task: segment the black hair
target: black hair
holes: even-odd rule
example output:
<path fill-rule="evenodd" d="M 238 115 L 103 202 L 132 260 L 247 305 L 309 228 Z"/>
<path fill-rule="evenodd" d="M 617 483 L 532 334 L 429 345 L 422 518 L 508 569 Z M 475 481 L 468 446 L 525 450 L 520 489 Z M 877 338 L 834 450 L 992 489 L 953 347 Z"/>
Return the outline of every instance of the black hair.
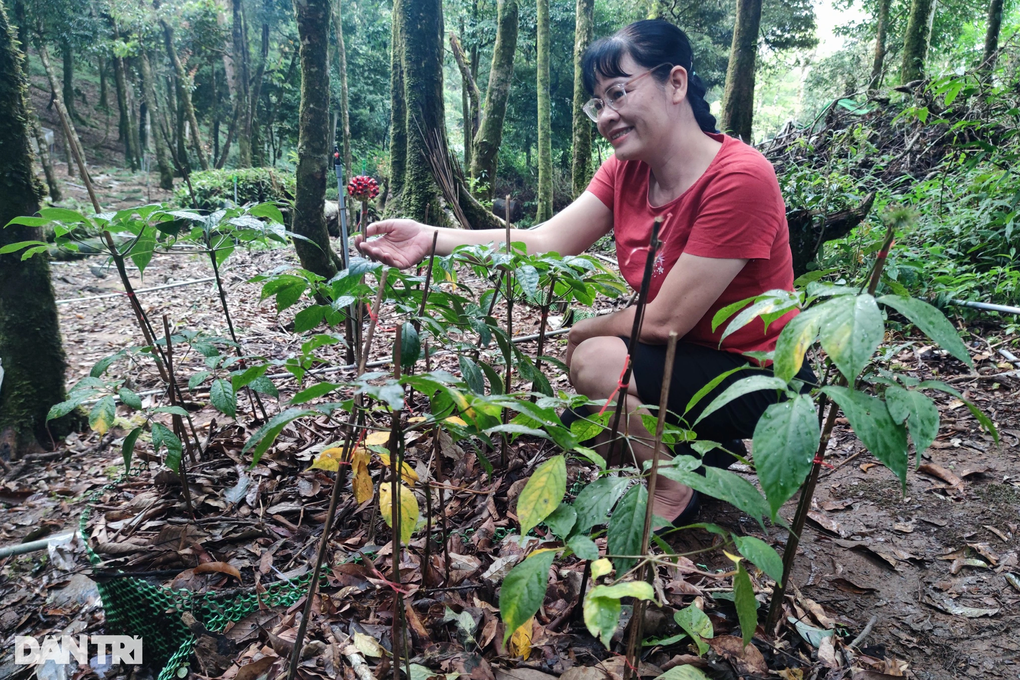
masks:
<path fill-rule="evenodd" d="M 643 20 L 628 25 L 613 35 L 592 43 L 586 51 L 582 63 L 583 84 L 588 94 L 593 94 L 597 75 L 606 78 L 625 77 L 631 75 L 622 70 L 620 63 L 625 55 L 629 54 L 634 61 L 649 70 L 665 63 L 685 68 L 688 74 L 688 85 L 687 96 L 696 120 L 703 131 L 717 132 L 716 122 L 705 99 L 707 87 L 693 69 L 693 52 L 687 35 L 679 28 L 663 20 Z M 665 82 L 668 72 L 662 69 L 651 75 L 659 82 Z"/>

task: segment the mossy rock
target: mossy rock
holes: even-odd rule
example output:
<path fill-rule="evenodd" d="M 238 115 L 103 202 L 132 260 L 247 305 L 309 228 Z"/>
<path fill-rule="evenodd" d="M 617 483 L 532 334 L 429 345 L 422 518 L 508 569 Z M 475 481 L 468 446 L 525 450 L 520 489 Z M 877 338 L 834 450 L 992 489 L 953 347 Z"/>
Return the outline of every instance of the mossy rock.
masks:
<path fill-rule="evenodd" d="M 234 203 L 236 178 L 236 204 L 272 202 L 293 202 L 295 190 L 295 178 L 293 174 L 281 172 L 273 168 L 257 168 L 200 171 L 191 174 L 191 181 L 198 206 L 193 206 L 186 182 L 175 191 L 174 202 L 181 207 L 213 211 Z"/>

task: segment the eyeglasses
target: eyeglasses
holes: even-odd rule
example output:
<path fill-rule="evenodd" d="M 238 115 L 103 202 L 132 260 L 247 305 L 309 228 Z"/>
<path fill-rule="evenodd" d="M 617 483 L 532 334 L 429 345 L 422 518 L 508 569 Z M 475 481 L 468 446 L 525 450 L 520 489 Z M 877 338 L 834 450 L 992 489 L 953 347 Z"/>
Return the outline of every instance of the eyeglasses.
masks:
<path fill-rule="evenodd" d="M 627 92 L 633 90 L 632 85 L 638 81 L 664 66 L 673 66 L 668 63 L 663 63 L 627 81 L 615 84 L 606 89 L 602 97 L 594 97 L 584 104 L 581 110 L 594 122 L 598 122 L 599 113 L 607 106 L 615 111 L 619 111 L 626 99 Z"/>

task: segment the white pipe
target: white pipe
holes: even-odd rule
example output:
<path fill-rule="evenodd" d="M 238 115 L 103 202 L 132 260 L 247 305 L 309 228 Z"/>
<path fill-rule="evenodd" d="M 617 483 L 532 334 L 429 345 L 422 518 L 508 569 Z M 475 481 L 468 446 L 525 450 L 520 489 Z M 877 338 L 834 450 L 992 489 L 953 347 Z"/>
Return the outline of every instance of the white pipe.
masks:
<path fill-rule="evenodd" d="M 17 544 L 0 548 L 0 560 L 4 559 L 11 556 L 47 549 L 51 543 L 60 543 L 69 540 L 74 536 L 76 532 L 63 533 L 42 539 L 25 543 Z"/>
<path fill-rule="evenodd" d="M 955 305 L 968 307 L 985 311 L 990 311 L 1020 315 L 1020 308 L 1016 307 L 986 303 L 952 299 L 948 302 Z"/>
<path fill-rule="evenodd" d="M 135 290 L 134 293 L 142 293 L 162 290 L 192 285 L 214 281 L 216 277 L 209 277 L 200 279 Z M 56 304 L 64 304 L 77 302 L 92 301 L 102 299 L 112 298 L 125 295 L 124 291 L 115 293 L 94 296 L 57 300 Z"/>

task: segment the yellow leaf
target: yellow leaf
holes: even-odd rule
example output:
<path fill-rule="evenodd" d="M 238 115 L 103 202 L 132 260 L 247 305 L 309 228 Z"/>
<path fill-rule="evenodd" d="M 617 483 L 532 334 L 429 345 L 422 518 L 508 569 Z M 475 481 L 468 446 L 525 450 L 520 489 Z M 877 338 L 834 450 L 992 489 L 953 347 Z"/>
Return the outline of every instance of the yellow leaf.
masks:
<path fill-rule="evenodd" d="M 322 451 L 315 459 L 309 469 L 319 469 L 329 471 L 337 471 L 342 457 L 343 450 L 340 448 L 329 448 Z"/>
<path fill-rule="evenodd" d="M 743 558 L 740 556 L 734 555 L 725 550 L 723 551 L 727 558 L 728 558 L 736 564 L 738 564 Z"/>
<path fill-rule="evenodd" d="M 388 444 L 390 436 L 390 432 L 386 431 L 379 432 L 374 432 L 367 435 L 363 444 L 367 447 L 370 446 L 385 446 Z"/>
<path fill-rule="evenodd" d="M 590 569 L 592 581 L 596 581 L 599 578 L 611 572 L 613 568 L 611 561 L 607 558 L 601 558 L 591 563 Z"/>
<path fill-rule="evenodd" d="M 355 631 L 353 641 L 356 648 L 364 655 L 371 658 L 382 658 L 386 653 L 384 649 L 376 639 L 368 635 Z"/>
<path fill-rule="evenodd" d="M 412 423 L 425 422 L 426 418 L 423 416 L 416 416 L 408 418 L 408 423 Z"/>
<path fill-rule="evenodd" d="M 560 505 L 566 490 L 566 475 L 565 457 L 555 456 L 538 467 L 521 492 L 517 504 L 517 513 L 521 526 L 522 536 L 552 513 Z"/>
<path fill-rule="evenodd" d="M 402 461 L 401 470 L 401 477 L 404 482 L 412 486 L 419 481 L 419 477 L 415 471 L 406 461 Z M 391 462 L 390 457 L 388 453 L 379 454 L 381 462 L 386 468 L 390 468 Z"/>
<path fill-rule="evenodd" d="M 445 422 L 454 424 L 459 425 L 463 427 L 467 427 L 467 423 L 462 418 L 455 416 L 450 416 L 445 419 Z"/>
<path fill-rule="evenodd" d="M 519 657 L 526 661 L 530 655 L 533 636 L 534 617 L 531 617 L 514 632 L 509 641 L 509 651 L 512 656 Z"/>
<path fill-rule="evenodd" d="M 419 516 L 419 509 L 417 500 L 413 492 L 407 487 L 399 484 L 399 504 L 401 543 L 405 544 L 409 542 Z M 393 482 L 386 482 L 380 485 L 379 493 L 380 513 L 387 525 L 392 527 L 392 488 Z"/>
<path fill-rule="evenodd" d="M 352 462 L 353 473 L 352 484 L 353 489 L 356 500 L 359 504 L 371 499 L 373 495 L 373 483 L 368 469 L 369 455 L 367 451 L 359 448 L 354 454 Z"/>

